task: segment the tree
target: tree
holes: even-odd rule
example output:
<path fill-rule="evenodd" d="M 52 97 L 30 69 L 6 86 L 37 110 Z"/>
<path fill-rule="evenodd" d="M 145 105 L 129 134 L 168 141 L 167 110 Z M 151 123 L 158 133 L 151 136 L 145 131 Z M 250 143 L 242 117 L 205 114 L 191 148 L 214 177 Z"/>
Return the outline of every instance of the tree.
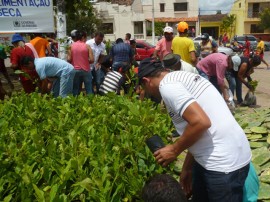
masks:
<path fill-rule="evenodd" d="M 155 34 L 156 36 L 160 36 L 163 35 L 163 30 L 166 24 L 163 22 L 156 22 L 154 23 L 155 29 Z M 147 36 L 152 36 L 152 28 L 148 28 L 147 31 Z"/>
<path fill-rule="evenodd" d="M 101 24 L 101 20 L 96 17 L 96 12 L 89 0 L 61 0 L 65 2 L 66 23 L 67 30 L 67 34 L 69 34 L 72 30 L 76 29 L 79 30 L 86 31 L 88 34 L 93 33 L 97 30 L 97 27 Z M 54 0 L 54 5 L 57 5 L 58 0 Z"/>
<path fill-rule="evenodd" d="M 229 15 L 223 18 L 222 20 L 221 27 L 221 31 L 222 29 L 224 33 L 225 32 L 229 33 L 230 37 L 235 33 L 235 27 L 236 19 L 236 15 L 232 14 L 233 15 Z"/>
<path fill-rule="evenodd" d="M 263 10 L 264 11 L 260 13 L 259 16 L 260 20 L 261 20 L 259 24 L 260 27 L 264 29 L 270 29 L 270 9 L 268 8 L 267 8 Z"/>
<path fill-rule="evenodd" d="M 76 29 L 85 31 L 88 33 L 94 33 L 101 22 L 96 16 L 96 12 L 89 0 L 71 0 L 69 4 L 68 2 L 67 9 L 67 30 L 69 34 L 71 30 Z"/>

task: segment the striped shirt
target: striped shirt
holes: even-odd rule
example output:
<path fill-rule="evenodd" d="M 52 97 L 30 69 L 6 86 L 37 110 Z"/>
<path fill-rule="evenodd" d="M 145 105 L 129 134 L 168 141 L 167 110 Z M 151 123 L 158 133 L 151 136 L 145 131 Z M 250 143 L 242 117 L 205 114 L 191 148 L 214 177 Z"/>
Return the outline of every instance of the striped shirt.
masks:
<path fill-rule="evenodd" d="M 182 125 L 183 122 L 185 122 L 182 117 L 181 117 L 188 105 L 195 101 L 204 91 L 205 89 L 211 85 L 208 81 L 197 74 L 194 74 L 189 72 L 179 71 L 175 71 L 165 76 L 161 83 L 160 82 L 160 86 L 161 96 L 163 91 L 162 90 L 164 86 L 173 84 L 177 89 L 179 93 L 179 97 L 177 99 L 177 105 L 176 103 L 171 103 L 171 100 L 174 102 L 174 100 L 163 98 L 165 103 L 169 101 L 168 105 L 166 104 L 169 114 L 176 125 Z M 165 94 L 169 94 L 168 90 Z M 170 98 L 174 97 L 171 94 Z"/>
<path fill-rule="evenodd" d="M 99 91 L 103 94 L 107 94 L 109 92 L 113 92 L 118 93 L 121 87 L 121 81 L 123 78 L 123 77 L 119 72 L 115 71 L 112 71 L 107 73 L 103 82 L 100 87 Z"/>
<path fill-rule="evenodd" d="M 221 172 L 231 172 L 241 168 L 250 162 L 251 156 L 250 146 L 243 130 L 236 121 L 230 111 L 221 95 L 209 81 L 198 75 L 188 72 L 181 71 L 177 71 L 166 74 L 160 83 L 159 88 L 160 93 L 174 124 L 177 131 L 181 136 L 184 133 L 188 122 L 182 118 L 185 111 L 193 102 L 197 102 L 209 118 L 212 126 L 203 133 L 201 138 L 191 146 L 188 149 L 194 157 L 197 162 L 206 169 L 209 170 Z"/>

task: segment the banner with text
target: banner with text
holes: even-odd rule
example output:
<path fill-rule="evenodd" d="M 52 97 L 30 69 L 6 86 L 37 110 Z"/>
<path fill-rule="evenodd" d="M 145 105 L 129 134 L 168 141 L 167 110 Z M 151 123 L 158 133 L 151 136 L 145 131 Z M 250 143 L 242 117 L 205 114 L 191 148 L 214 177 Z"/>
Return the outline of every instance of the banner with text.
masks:
<path fill-rule="evenodd" d="M 53 4 L 53 0 L 0 0 L 0 32 L 5 33 L 15 32 L 18 33 L 29 33 L 54 32 L 54 27 Z"/>

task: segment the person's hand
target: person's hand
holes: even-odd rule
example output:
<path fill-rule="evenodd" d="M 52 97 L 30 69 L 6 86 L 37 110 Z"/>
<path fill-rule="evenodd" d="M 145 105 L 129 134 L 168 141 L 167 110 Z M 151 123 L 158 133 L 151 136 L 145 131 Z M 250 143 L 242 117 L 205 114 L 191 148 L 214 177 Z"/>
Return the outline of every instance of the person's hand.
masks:
<path fill-rule="evenodd" d="M 192 170 L 190 169 L 191 170 L 182 169 L 180 177 L 180 183 L 186 195 L 186 196 L 190 196 L 192 192 Z"/>
<path fill-rule="evenodd" d="M 101 68 L 101 64 L 100 63 L 96 63 L 95 68 L 95 70 L 97 70 Z"/>
<path fill-rule="evenodd" d="M 229 96 L 225 95 L 224 94 L 224 99 L 226 103 L 227 103 L 231 102 L 229 100 Z"/>
<path fill-rule="evenodd" d="M 248 82 L 246 86 L 250 89 L 249 90 L 252 92 L 254 92 L 254 86 L 250 85 Z"/>
<path fill-rule="evenodd" d="M 167 146 L 162 148 L 156 151 L 154 154 L 155 157 L 157 162 L 164 167 L 166 167 L 166 166 L 177 158 L 177 154 L 175 152 L 173 145 L 169 145 Z"/>

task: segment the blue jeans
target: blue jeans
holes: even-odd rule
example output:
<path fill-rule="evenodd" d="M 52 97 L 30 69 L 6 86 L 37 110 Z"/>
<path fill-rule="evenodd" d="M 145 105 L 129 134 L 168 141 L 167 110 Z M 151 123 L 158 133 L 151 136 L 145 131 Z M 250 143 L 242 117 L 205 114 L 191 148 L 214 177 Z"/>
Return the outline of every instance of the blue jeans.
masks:
<path fill-rule="evenodd" d="M 128 62 L 124 62 L 120 61 L 122 62 L 113 62 L 112 67 L 112 68 L 114 71 L 118 71 L 119 69 L 119 68 L 123 67 L 121 68 L 127 69 L 127 66 L 130 64 Z"/>
<path fill-rule="evenodd" d="M 55 97 L 61 96 L 62 97 L 66 97 L 68 94 L 72 94 L 73 88 L 73 82 L 75 74 L 75 70 L 72 70 L 72 71 L 64 75 L 62 75 L 56 79 L 53 83 L 52 90 L 54 98 Z"/>
<path fill-rule="evenodd" d="M 227 79 L 229 84 L 229 87 L 233 95 L 234 95 L 234 92 L 236 92 L 236 96 L 237 100 L 238 103 L 242 103 L 243 102 L 242 93 L 242 83 L 238 77 L 232 73 L 231 72 Z"/>
<path fill-rule="evenodd" d="M 222 93 L 220 87 L 218 83 L 217 77 L 215 76 L 210 76 L 209 80 L 215 87 L 220 93 Z"/>
<path fill-rule="evenodd" d="M 99 91 L 100 86 L 103 81 L 105 77 L 105 75 L 104 71 L 101 70 L 101 68 L 97 70 L 95 70 L 95 67 L 92 71 L 93 79 L 95 83 L 96 87 L 97 94 Z"/>
<path fill-rule="evenodd" d="M 198 71 L 199 75 L 208 80 L 209 80 L 209 78 L 205 72 L 200 69 L 196 67 L 197 71 Z"/>
<path fill-rule="evenodd" d="M 194 163 L 193 188 L 193 201 L 196 202 L 243 202 L 243 187 L 249 171 L 249 164 L 235 171 L 228 173 L 219 172 L 207 170 L 200 165 L 196 162 Z"/>
<path fill-rule="evenodd" d="M 87 96 L 89 94 L 93 94 L 92 81 L 92 72 L 90 71 L 79 70 L 75 70 L 76 72 L 74 79 L 73 88 L 73 95 L 75 96 L 79 95 L 81 91 L 82 83 L 84 83 L 85 88 Z"/>

